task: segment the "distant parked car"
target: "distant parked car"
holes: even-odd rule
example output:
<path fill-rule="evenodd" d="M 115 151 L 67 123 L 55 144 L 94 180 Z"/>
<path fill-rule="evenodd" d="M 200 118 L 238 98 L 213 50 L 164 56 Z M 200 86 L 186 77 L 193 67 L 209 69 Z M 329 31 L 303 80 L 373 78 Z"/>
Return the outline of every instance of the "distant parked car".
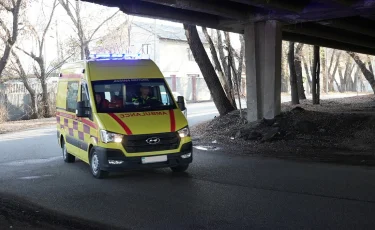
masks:
<path fill-rule="evenodd" d="M 168 101 L 167 97 L 166 99 L 166 94 L 165 92 L 161 92 L 162 99 L 163 103 Z M 179 96 L 183 96 L 177 92 L 172 92 L 173 96 L 177 102 L 178 95 Z M 185 111 L 182 111 L 185 117 L 187 117 L 187 109 L 183 110 Z M 184 97 L 185 105 L 187 104 L 187 103 L 185 98 Z"/>

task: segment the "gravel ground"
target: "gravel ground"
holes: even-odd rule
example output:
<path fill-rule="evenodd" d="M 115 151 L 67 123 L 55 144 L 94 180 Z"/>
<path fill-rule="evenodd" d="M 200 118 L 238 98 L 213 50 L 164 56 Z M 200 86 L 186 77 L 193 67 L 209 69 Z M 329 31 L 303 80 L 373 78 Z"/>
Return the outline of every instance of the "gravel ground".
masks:
<path fill-rule="evenodd" d="M 30 129 L 38 128 L 52 125 L 56 125 L 56 119 L 54 116 L 53 118 L 35 119 L 31 120 L 13 121 L 8 122 L 0 123 L 0 134 L 25 130 Z"/>
<path fill-rule="evenodd" d="M 325 100 L 319 105 L 312 105 L 310 100 L 302 101 L 300 105 L 294 106 L 289 103 L 282 104 L 282 114 L 273 120 L 263 120 L 247 124 L 239 118 L 239 111 L 235 111 L 225 116 L 218 117 L 211 121 L 192 127 L 192 133 L 195 145 L 212 146 L 226 150 L 233 153 L 300 159 L 311 159 L 315 160 L 355 164 L 368 164 L 375 165 L 375 141 L 375 95 L 364 96 Z"/>

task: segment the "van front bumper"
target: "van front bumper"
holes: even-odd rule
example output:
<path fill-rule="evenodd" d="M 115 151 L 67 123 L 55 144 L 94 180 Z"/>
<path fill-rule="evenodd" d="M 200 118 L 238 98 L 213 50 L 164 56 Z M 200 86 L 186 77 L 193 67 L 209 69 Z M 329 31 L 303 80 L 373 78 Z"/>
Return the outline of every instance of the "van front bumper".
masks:
<path fill-rule="evenodd" d="M 193 158 L 193 154 L 192 141 L 183 145 L 180 152 L 173 153 L 169 154 L 160 154 L 167 156 L 167 162 L 154 163 L 142 164 L 142 157 L 126 157 L 122 151 L 118 149 L 111 149 L 100 147 L 95 147 L 95 150 L 100 159 L 101 166 L 101 170 L 113 172 L 119 171 L 139 169 L 159 168 L 172 167 L 180 165 L 185 165 L 191 163 Z M 181 157 L 183 155 L 191 152 L 191 157 L 185 159 Z M 109 164 L 109 161 L 118 161 L 123 163 L 117 164 Z"/>

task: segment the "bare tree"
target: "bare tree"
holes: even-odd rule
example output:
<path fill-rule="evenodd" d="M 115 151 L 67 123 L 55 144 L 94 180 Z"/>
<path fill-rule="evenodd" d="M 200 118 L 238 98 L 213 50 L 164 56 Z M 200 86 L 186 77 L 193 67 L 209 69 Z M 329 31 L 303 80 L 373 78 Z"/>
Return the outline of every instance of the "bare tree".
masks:
<path fill-rule="evenodd" d="M 302 49 L 304 45 L 305 44 L 299 43 L 295 49 L 295 52 L 294 63 L 297 80 L 298 93 L 299 99 L 303 99 L 302 100 L 306 99 L 305 91 L 303 83 L 302 68 Z"/>
<path fill-rule="evenodd" d="M 329 91 L 334 91 L 334 84 L 336 80 L 336 75 L 340 61 L 340 58 L 342 54 L 342 52 L 340 51 L 333 50 L 328 70 L 329 84 Z M 334 58 L 336 57 L 336 61 L 333 60 L 335 60 Z"/>
<path fill-rule="evenodd" d="M 206 28 L 204 27 L 202 27 L 203 32 L 205 35 L 207 41 L 208 41 L 210 49 L 214 67 L 218 74 L 222 85 L 223 85 L 224 90 L 228 98 L 228 99 L 232 104 L 234 107 L 235 100 L 232 92 L 229 86 L 228 79 L 226 76 L 226 73 L 223 72 L 223 67 L 222 69 L 221 64 L 218 57 L 215 46 L 210 35 L 208 33 Z M 221 47 L 222 49 L 224 48 L 222 47 Z"/>
<path fill-rule="evenodd" d="M 75 26 L 79 41 L 80 45 L 81 57 L 81 59 L 89 58 L 90 53 L 89 46 L 90 42 L 94 39 L 95 34 L 99 31 L 101 27 L 116 16 L 120 11 L 120 10 L 117 11 L 109 17 L 104 20 L 90 33 L 89 32 L 84 30 L 85 26 L 83 25 L 81 13 L 81 2 L 80 0 L 76 0 L 74 5 L 71 0 L 59 0 L 60 3 L 63 7 L 67 13 L 74 25 Z"/>
<path fill-rule="evenodd" d="M 14 57 L 10 59 L 10 64 L 9 68 L 15 73 L 17 74 L 28 92 L 30 96 L 31 102 L 31 108 L 30 119 L 34 119 L 38 118 L 38 106 L 37 95 L 35 90 L 31 85 L 29 81 L 29 79 L 26 73 L 17 53 L 12 50 L 12 57 Z"/>
<path fill-rule="evenodd" d="M 375 77 L 373 72 L 372 67 L 368 69 L 366 66 L 366 63 L 361 60 L 360 56 L 356 53 L 347 51 L 347 52 L 353 59 L 356 63 L 362 72 L 364 76 L 369 83 L 374 93 L 375 93 Z"/>
<path fill-rule="evenodd" d="M 34 60 L 37 65 L 38 66 L 34 66 L 34 73 L 37 78 L 40 82 L 42 89 L 42 117 L 50 117 L 50 109 L 48 101 L 49 98 L 48 93 L 47 78 L 66 61 L 64 60 L 49 69 L 46 65 L 45 60 L 44 46 L 46 41 L 46 35 L 50 27 L 56 8 L 58 4 L 57 0 L 55 0 L 52 7 L 51 12 L 47 19 L 47 23 L 40 33 L 33 25 L 28 25 L 29 30 L 32 36 L 34 36 L 37 41 L 37 53 L 31 52 L 24 49 L 25 48 L 17 47 L 17 48 Z"/>
<path fill-rule="evenodd" d="M 244 52 L 244 42 L 243 35 L 239 37 L 241 44 L 241 48 L 239 53 L 232 47 L 230 38 L 229 33 L 226 32 L 224 33 L 225 39 L 223 44 L 222 35 L 220 31 L 217 31 L 217 47 L 208 33 L 206 28 L 204 26 L 202 29 L 207 41 L 208 41 L 212 58 L 213 65 L 219 76 L 220 81 L 229 100 L 235 108 L 237 108 L 235 98 L 235 90 L 240 97 L 241 77 L 243 68 Z M 238 64 L 238 67 L 236 67 L 236 60 Z M 234 71 L 232 67 L 235 67 Z M 233 87 L 236 86 L 236 89 Z M 232 62 L 231 64 L 230 59 Z"/>
<path fill-rule="evenodd" d="M 236 109 L 235 108 L 228 99 L 225 93 L 221 84 L 214 68 L 207 54 L 199 37 L 198 32 L 196 26 L 188 25 L 184 24 L 185 31 L 188 42 L 193 55 L 201 71 L 209 89 L 216 107 L 220 115 L 224 115 Z"/>
<path fill-rule="evenodd" d="M 348 54 L 345 63 L 344 61 L 345 67 L 345 69 L 343 73 L 343 68 L 340 64 L 340 68 L 339 66 L 338 71 L 340 78 L 340 84 L 336 81 L 337 86 L 339 91 L 342 93 L 349 90 L 353 90 L 353 87 L 354 83 L 351 77 L 354 70 L 355 65 L 349 55 Z"/>
<path fill-rule="evenodd" d="M 237 75 L 239 79 L 238 80 L 239 87 L 241 88 L 242 82 L 242 75 L 244 64 L 244 60 L 245 46 L 245 42 L 244 37 L 243 35 L 239 35 L 240 43 L 241 44 L 240 53 L 238 59 L 238 64 Z M 235 54 L 237 53 L 235 52 L 231 52 Z"/>
<path fill-rule="evenodd" d="M 240 80 L 241 76 L 239 75 L 243 72 L 241 70 L 241 73 L 237 72 L 233 58 L 233 51 L 231 48 L 231 44 L 229 34 L 230 33 L 226 34 L 226 40 L 228 51 L 228 63 L 230 66 L 230 70 L 232 71 L 234 76 L 234 80 L 237 92 L 239 103 L 240 114 L 240 118 L 242 119 L 244 118 L 242 112 L 241 98 L 240 87 Z M 239 65 L 242 65 L 242 63 L 239 63 Z"/>
<path fill-rule="evenodd" d="M 295 61 L 294 63 L 295 56 L 294 58 L 295 53 L 294 42 L 289 42 L 289 49 L 288 58 L 290 74 L 290 82 L 291 90 L 292 104 L 299 104 L 299 100 L 297 78 L 295 66 Z"/>
<path fill-rule="evenodd" d="M 320 47 L 318 46 L 314 46 L 313 70 L 312 75 L 312 94 L 313 104 L 319 104 L 320 102 Z"/>
<path fill-rule="evenodd" d="M 12 26 L 10 30 L 6 25 L 5 21 L 1 18 L 0 19 L 0 26 L 3 31 L 4 35 L 4 39 L 5 47 L 2 56 L 0 60 L 0 78 L 2 74 L 2 73 L 6 66 L 12 50 L 17 40 L 17 39 L 19 32 L 19 19 L 21 7 L 23 0 L 1 0 L 0 3 L 0 9 L 4 9 L 7 12 L 11 13 L 12 17 Z"/>

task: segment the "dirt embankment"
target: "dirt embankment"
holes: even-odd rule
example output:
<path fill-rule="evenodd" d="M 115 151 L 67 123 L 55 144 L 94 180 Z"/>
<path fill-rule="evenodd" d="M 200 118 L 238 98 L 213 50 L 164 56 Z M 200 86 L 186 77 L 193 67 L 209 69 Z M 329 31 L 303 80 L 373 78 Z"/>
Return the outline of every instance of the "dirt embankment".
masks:
<path fill-rule="evenodd" d="M 293 106 L 289 103 L 282 104 L 282 114 L 272 120 L 265 120 L 249 123 L 242 121 L 239 117 L 239 111 L 235 111 L 225 116 L 219 117 L 209 122 L 198 125 L 192 128 L 192 133 L 196 144 L 209 145 L 216 145 L 229 151 L 244 154 L 254 154 L 266 156 L 287 157 L 306 157 L 327 160 L 332 159 L 339 162 L 338 156 L 361 162 L 375 162 L 374 156 L 375 152 L 375 99 L 373 95 L 357 97 L 327 100 L 322 101 L 321 105 L 311 105 L 311 101 L 306 100 L 297 106 Z"/>

